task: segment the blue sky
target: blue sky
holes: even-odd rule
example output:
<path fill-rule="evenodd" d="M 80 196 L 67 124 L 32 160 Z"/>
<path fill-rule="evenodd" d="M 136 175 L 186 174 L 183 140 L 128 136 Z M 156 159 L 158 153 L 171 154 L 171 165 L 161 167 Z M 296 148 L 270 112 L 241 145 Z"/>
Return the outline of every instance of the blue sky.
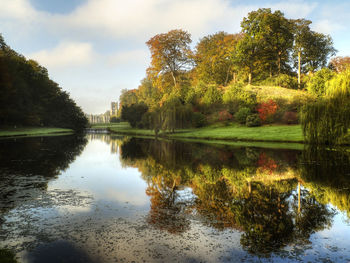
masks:
<path fill-rule="evenodd" d="M 319 1 L 299 0 L 293 1 L 206 0 L 51 0 L 1 0 L 0 11 L 0 31 L 8 45 L 25 56 L 36 60 L 48 69 L 51 78 L 71 94 L 74 100 L 88 113 L 102 113 L 109 109 L 110 102 L 117 100 L 122 89 L 137 88 L 150 61 L 150 56 L 145 42 L 156 34 L 166 32 L 172 29 L 181 28 L 191 33 L 194 46 L 202 36 L 221 31 L 236 33 L 240 31 L 240 22 L 247 13 L 262 7 L 267 7 L 284 12 L 287 18 L 305 18 L 313 21 L 313 30 L 331 35 L 339 55 L 350 55 L 350 28 L 348 24 L 350 8 L 350 1 L 330 0 Z"/>

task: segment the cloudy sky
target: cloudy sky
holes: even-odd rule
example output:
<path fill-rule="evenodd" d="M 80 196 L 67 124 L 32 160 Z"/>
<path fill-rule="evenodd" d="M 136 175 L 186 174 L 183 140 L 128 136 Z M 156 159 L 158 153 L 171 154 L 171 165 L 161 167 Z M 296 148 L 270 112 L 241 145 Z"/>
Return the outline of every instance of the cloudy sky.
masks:
<path fill-rule="evenodd" d="M 350 0 L 297 0 L 293 1 L 231 0 L 0 0 L 0 32 L 9 46 L 25 56 L 36 60 L 48 69 L 50 77 L 71 94 L 72 98 L 81 106 L 86 113 L 103 113 L 109 109 L 111 101 L 117 100 L 122 89 L 137 88 L 150 61 L 150 56 L 145 42 L 156 34 L 166 32 L 172 29 L 184 29 L 192 34 L 193 46 L 202 37 L 220 31 L 225 31 L 229 33 L 236 33 L 240 31 L 240 21 L 249 12 L 264 6 L 283 11 L 288 18 L 306 18 L 313 21 L 312 30 L 332 35 L 338 55 L 350 55 L 350 30 L 349 24 Z"/>

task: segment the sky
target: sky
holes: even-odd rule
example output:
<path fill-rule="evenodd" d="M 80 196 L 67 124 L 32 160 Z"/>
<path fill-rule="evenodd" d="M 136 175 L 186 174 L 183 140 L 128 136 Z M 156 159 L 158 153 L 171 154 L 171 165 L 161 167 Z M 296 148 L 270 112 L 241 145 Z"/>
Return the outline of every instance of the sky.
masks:
<path fill-rule="evenodd" d="M 174 29 L 182 29 L 191 33 L 194 47 L 201 37 L 220 31 L 237 34 L 240 30 L 240 22 L 249 12 L 262 8 L 269 8 L 282 11 L 287 18 L 306 18 L 313 22 L 311 26 L 313 30 L 331 35 L 339 56 L 350 56 L 350 30 L 349 24 L 350 0 L 297 0 L 293 1 L 281 0 L 276 1 L 248 0 L 0 0 L 0 32 L 10 47 L 28 58 L 35 60 L 48 69 L 49 76 L 71 95 L 76 102 L 86 113 L 99 114 L 109 110 L 111 101 L 117 101 L 122 89 L 133 89 L 138 87 L 150 62 L 150 54 L 145 42 L 155 35 Z"/>

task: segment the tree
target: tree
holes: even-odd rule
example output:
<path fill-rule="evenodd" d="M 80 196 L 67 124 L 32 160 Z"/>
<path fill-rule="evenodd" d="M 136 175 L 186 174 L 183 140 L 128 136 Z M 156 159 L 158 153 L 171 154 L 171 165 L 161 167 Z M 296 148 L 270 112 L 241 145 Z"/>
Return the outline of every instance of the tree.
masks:
<path fill-rule="evenodd" d="M 327 64 L 328 59 L 335 54 L 337 50 L 333 47 L 333 42 L 332 38 L 328 35 L 325 35 L 321 33 L 313 32 L 312 31 L 311 40 L 307 48 L 305 56 L 306 64 L 306 68 L 309 72 L 313 72 L 316 70 L 326 66 Z"/>
<path fill-rule="evenodd" d="M 304 52 L 306 51 L 308 44 L 311 40 L 311 31 L 309 26 L 312 22 L 310 20 L 302 19 L 298 19 L 293 21 L 294 25 L 294 56 L 297 56 L 298 62 L 298 70 L 297 68 L 298 76 L 298 86 L 300 89 L 301 79 L 301 60 L 302 54 L 303 52 L 303 57 L 305 57 Z"/>
<path fill-rule="evenodd" d="M 188 32 L 181 30 L 175 29 L 177 30 L 172 30 L 167 33 L 159 34 L 153 37 L 148 41 L 146 43 L 150 50 L 151 54 L 151 65 L 147 70 L 149 75 L 157 79 L 160 75 L 168 73 L 171 74 L 175 88 L 177 85 L 178 79 L 178 75 L 182 72 L 191 67 L 191 58 L 190 60 L 191 50 L 189 45 L 192 41 L 191 36 Z"/>
<path fill-rule="evenodd" d="M 277 68 L 277 73 L 280 74 L 282 69 L 288 67 L 289 54 L 293 44 L 293 35 L 291 31 L 292 25 L 290 21 L 284 17 L 284 14 L 279 10 L 272 13 L 270 8 L 263 8 L 256 11 L 249 12 L 247 19 L 245 17 L 241 23 L 242 32 L 251 38 L 255 40 L 255 44 L 260 46 L 261 52 L 259 59 L 264 61 L 266 66 L 270 69 L 270 76 Z"/>
<path fill-rule="evenodd" d="M 144 78 L 138 88 L 137 93 L 137 98 L 139 102 L 142 102 L 146 104 L 150 109 L 154 109 L 158 107 L 161 99 L 161 93 L 157 87 L 153 84 L 151 80 L 147 78 Z"/>
<path fill-rule="evenodd" d="M 0 121 L 1 125 L 13 125 L 52 126 L 82 130 L 87 124 L 87 119 L 82 111 L 70 97 L 69 94 L 62 90 L 59 85 L 49 78 L 47 69 L 43 67 L 33 60 L 29 60 L 8 47 L 0 34 L 0 85 L 1 89 L 0 104 Z"/>
<path fill-rule="evenodd" d="M 350 57 L 348 56 L 343 57 L 339 56 L 332 59 L 331 60 L 329 64 L 330 68 L 334 69 L 337 73 L 343 72 L 344 71 L 349 68 L 350 68 Z"/>
<path fill-rule="evenodd" d="M 336 74 L 336 73 L 328 68 L 322 68 L 322 69 L 318 71 L 312 76 L 310 78 L 306 84 L 306 87 L 309 92 L 319 97 L 324 96 L 326 93 L 326 85 L 327 81 L 331 80 Z"/>
<path fill-rule="evenodd" d="M 258 42 L 253 38 L 248 35 L 244 35 L 244 36 L 239 42 L 235 51 L 234 56 L 234 61 L 241 66 L 241 70 L 242 70 L 248 73 L 248 84 L 251 84 L 252 80 L 252 76 L 255 69 L 256 70 L 259 62 L 260 52 L 258 44 Z"/>
<path fill-rule="evenodd" d="M 140 125 L 142 118 L 143 115 L 147 112 L 148 108 L 145 104 L 141 103 L 137 104 L 133 104 L 129 106 L 127 105 L 123 105 L 122 107 L 121 114 L 121 118 L 124 120 L 128 121 L 132 127 L 136 127 Z"/>
<path fill-rule="evenodd" d="M 208 83 L 213 83 L 226 86 L 228 82 L 234 78 L 234 64 L 232 59 L 232 55 L 235 49 L 238 42 L 243 36 L 242 34 L 228 34 L 224 32 L 219 32 L 212 35 L 206 36 L 200 40 L 196 47 L 195 60 L 196 66 L 195 70 L 198 78 Z"/>
<path fill-rule="evenodd" d="M 294 20 L 290 20 L 293 24 L 294 41 L 293 52 L 294 62 L 297 66 L 298 78 L 298 85 L 300 89 L 301 77 L 301 73 L 306 71 L 312 72 L 318 69 L 318 68 L 326 66 L 328 58 L 332 55 L 334 55 L 336 51 L 333 46 L 332 40 L 330 36 L 315 32 L 310 29 L 310 24 L 313 23 L 309 20 L 303 19 L 298 19 Z"/>
<path fill-rule="evenodd" d="M 350 70 L 348 70 L 335 76 L 325 84 L 326 88 L 325 97 L 320 99 L 313 103 L 305 105 L 302 109 L 301 116 L 303 131 L 305 139 L 311 144 L 316 144 L 333 146 L 340 142 L 347 133 L 350 126 Z"/>

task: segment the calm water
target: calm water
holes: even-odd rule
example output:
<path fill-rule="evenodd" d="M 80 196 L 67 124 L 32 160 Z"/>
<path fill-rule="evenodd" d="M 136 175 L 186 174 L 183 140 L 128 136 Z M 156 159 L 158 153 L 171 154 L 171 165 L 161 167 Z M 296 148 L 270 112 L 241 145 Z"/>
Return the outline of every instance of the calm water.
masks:
<path fill-rule="evenodd" d="M 227 262 L 350 262 L 350 152 L 326 151 L 307 149 L 303 151 L 209 145 L 100 135 L 88 135 L 85 139 L 70 136 L 0 140 L 0 255 L 13 252 L 20 262 Z"/>

